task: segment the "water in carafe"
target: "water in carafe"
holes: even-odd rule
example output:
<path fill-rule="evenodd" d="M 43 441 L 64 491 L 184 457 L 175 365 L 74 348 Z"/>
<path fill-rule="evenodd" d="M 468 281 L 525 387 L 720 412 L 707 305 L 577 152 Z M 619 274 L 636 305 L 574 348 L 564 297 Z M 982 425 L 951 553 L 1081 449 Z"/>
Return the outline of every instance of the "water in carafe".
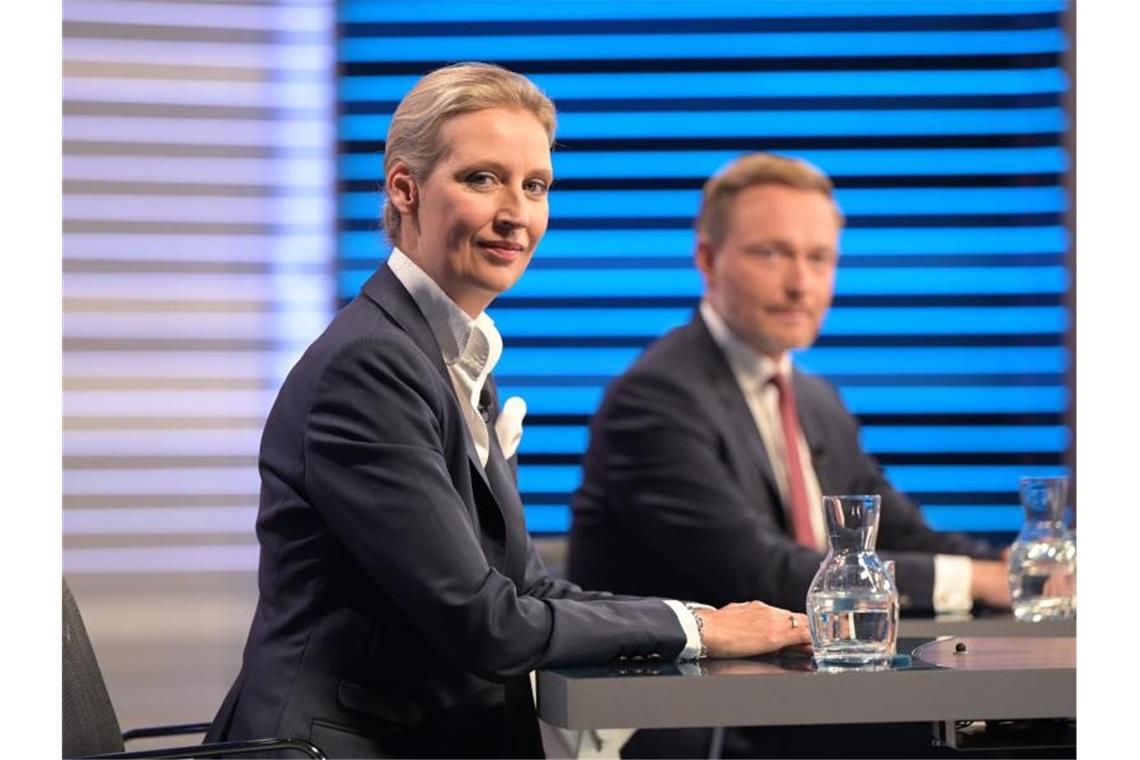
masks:
<path fill-rule="evenodd" d="M 827 663 L 865 664 L 888 661 L 894 655 L 899 612 L 897 593 L 868 594 L 839 592 L 818 594 L 814 599 L 809 614 L 809 624 L 813 633 L 813 646 L 818 660 Z"/>
<path fill-rule="evenodd" d="M 1076 614 L 1076 548 L 1074 536 L 1065 526 L 1063 517 L 1068 485 L 1066 478 L 1022 478 L 1020 485 L 1021 500 L 1025 511 L 1025 524 L 1011 548 L 1009 567 L 1009 579 L 1014 617 L 1020 621 L 1031 622 L 1072 619 Z"/>

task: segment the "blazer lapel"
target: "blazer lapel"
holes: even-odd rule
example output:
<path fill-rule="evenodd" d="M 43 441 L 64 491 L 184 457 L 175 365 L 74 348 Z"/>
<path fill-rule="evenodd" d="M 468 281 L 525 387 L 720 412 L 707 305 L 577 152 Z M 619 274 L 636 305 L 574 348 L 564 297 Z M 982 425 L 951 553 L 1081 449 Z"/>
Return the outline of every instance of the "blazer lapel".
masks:
<path fill-rule="evenodd" d="M 499 411 L 499 403 L 496 384 L 493 377 L 489 376 L 483 388 L 483 404 L 487 409 L 489 449 L 486 471 L 492 490 L 503 517 L 506 537 L 506 573 L 521 590 L 524 584 L 526 564 L 527 538 L 524 509 L 517 483 L 517 473 L 507 460 L 500 446 L 495 426 Z"/>
<path fill-rule="evenodd" d="M 724 353 L 716 343 L 698 311 L 691 324 L 697 344 L 702 355 L 697 357 L 698 365 L 705 367 L 710 391 L 716 395 L 719 407 L 727 417 L 726 429 L 731 430 L 736 442 L 744 447 L 750 460 L 756 464 L 763 482 L 769 490 L 772 503 L 778 506 L 782 504 L 773 468 L 759 431 L 747 402 Z M 783 508 L 777 508 L 778 518 L 783 520 Z"/>
<path fill-rule="evenodd" d="M 442 352 L 429 324 L 410 294 L 388 266 L 383 263 L 364 284 L 361 291 L 373 301 L 401 327 L 432 362 L 454 396 L 454 386 L 442 356 Z M 472 472 L 490 489 L 491 485 L 480 462 L 474 442 L 466 423 L 463 427 L 465 446 Z"/>
<path fill-rule="evenodd" d="M 395 321 L 412 339 L 425 355 L 431 359 L 437 370 L 443 377 L 448 378 L 447 370 L 442 357 L 442 352 L 429 324 L 410 294 L 392 271 L 386 264 L 382 264 L 370 277 L 362 287 L 362 292 Z"/>

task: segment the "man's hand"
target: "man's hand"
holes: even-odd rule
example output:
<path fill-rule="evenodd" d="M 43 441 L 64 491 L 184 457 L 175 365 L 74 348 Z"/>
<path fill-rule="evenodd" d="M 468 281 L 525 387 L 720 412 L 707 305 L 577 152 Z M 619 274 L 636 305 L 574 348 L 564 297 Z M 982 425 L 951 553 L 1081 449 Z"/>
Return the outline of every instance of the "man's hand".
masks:
<path fill-rule="evenodd" d="M 1011 599 L 1008 575 L 1008 564 L 999 560 L 975 560 L 972 563 L 971 594 L 974 602 L 997 608 L 1009 608 L 1011 604 Z"/>
<path fill-rule="evenodd" d="M 703 620 L 702 637 L 710 657 L 728 658 L 749 656 L 774 652 L 785 647 L 797 646 L 801 649 L 809 647 L 811 642 L 806 615 L 792 612 L 756 601 L 744 603 L 733 603 L 718 609 L 701 609 L 694 612 Z"/>
<path fill-rule="evenodd" d="M 1062 597 L 1067 596 L 1071 597 L 1076 595 L 1076 578 L 1075 574 L 1060 573 L 1053 573 L 1046 580 L 1043 587 L 1043 595 L 1047 597 Z"/>

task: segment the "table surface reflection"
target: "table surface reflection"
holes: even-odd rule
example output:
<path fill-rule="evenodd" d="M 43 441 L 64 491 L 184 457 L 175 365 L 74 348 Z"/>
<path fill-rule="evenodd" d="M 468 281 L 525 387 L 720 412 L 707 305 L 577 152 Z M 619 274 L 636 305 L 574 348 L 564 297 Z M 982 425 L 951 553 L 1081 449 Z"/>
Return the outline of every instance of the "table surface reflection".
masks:
<path fill-rule="evenodd" d="M 904 637 L 937 637 L 946 635 L 972 637 L 1059 637 L 1076 635 L 1076 620 L 1028 623 L 1016 621 L 1009 611 L 984 610 L 970 614 L 942 615 L 931 617 L 909 617 L 904 614 L 899 623 L 899 636 Z"/>
<path fill-rule="evenodd" d="M 819 671 L 809 656 L 773 655 L 757 658 L 680 663 L 630 662 L 601 667 L 554 669 L 538 673 L 538 707 L 541 718 L 564 728 L 653 728 L 744 725 L 782 725 L 1075 717 L 1076 701 L 1075 637 L 1031 637 L 956 637 L 899 639 L 899 654 L 888 668 Z M 957 645 L 965 645 L 965 652 L 955 653 Z"/>

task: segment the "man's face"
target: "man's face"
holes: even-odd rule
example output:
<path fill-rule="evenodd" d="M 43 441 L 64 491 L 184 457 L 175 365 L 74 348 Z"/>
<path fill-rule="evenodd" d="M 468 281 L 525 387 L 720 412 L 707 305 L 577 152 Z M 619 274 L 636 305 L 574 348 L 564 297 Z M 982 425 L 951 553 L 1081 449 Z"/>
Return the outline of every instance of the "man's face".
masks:
<path fill-rule="evenodd" d="M 789 349 L 808 347 L 815 339 L 832 298 L 838 253 L 839 220 L 836 206 L 823 192 L 770 184 L 748 187 L 737 196 L 729 212 L 724 240 L 716 249 L 703 236 L 697 243 L 697 263 L 704 276 L 709 300 L 736 335 L 759 352 L 776 360 Z"/>

